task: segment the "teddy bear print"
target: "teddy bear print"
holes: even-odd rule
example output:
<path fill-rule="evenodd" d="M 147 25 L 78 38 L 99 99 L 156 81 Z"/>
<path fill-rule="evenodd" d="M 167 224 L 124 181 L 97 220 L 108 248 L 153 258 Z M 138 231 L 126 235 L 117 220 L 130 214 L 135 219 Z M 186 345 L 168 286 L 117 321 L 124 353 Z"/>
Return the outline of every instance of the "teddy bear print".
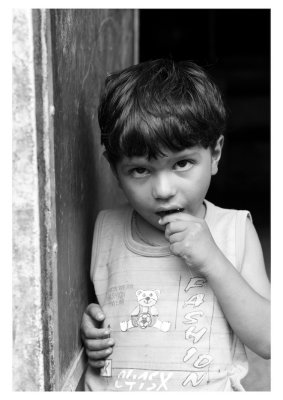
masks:
<path fill-rule="evenodd" d="M 161 292 L 158 290 L 143 290 L 139 289 L 136 293 L 138 305 L 131 313 L 131 317 L 128 321 L 124 321 L 120 323 L 121 332 L 122 331 L 124 332 L 130 329 L 138 327 L 142 329 L 146 329 L 148 327 L 153 327 L 158 329 L 163 332 L 169 331 L 171 323 L 166 321 L 162 321 L 157 317 L 159 316 L 158 311 L 155 305 Z"/>

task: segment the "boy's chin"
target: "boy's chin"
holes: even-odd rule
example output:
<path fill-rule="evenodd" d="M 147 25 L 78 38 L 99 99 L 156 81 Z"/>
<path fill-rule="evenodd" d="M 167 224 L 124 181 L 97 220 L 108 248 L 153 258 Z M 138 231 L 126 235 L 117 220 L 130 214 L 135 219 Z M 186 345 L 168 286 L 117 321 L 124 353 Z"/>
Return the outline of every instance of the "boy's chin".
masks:
<path fill-rule="evenodd" d="M 157 225 L 154 225 L 159 231 L 164 232 L 165 232 L 166 226 L 167 225 L 163 226 L 165 225 L 160 225 L 158 222 Z"/>
<path fill-rule="evenodd" d="M 166 228 L 166 226 L 162 225 L 161 226 L 158 222 L 160 218 L 157 214 L 153 220 L 152 219 L 143 217 L 141 214 L 138 215 L 149 225 L 153 228 L 157 229 L 159 231 L 164 232 Z"/>

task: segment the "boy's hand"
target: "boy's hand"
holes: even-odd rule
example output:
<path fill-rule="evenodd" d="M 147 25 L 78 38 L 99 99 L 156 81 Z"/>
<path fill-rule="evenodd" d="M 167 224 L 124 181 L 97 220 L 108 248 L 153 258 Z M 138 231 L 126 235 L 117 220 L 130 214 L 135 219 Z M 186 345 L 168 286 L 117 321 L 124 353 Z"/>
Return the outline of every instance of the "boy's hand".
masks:
<path fill-rule="evenodd" d="M 93 303 L 88 305 L 83 315 L 81 326 L 81 336 L 85 347 L 86 353 L 88 357 L 88 361 L 91 366 L 95 368 L 100 368 L 104 366 L 105 362 L 104 360 L 112 353 L 112 347 L 114 344 L 114 340 L 108 337 L 110 334 L 110 330 L 106 328 L 99 328 L 105 317 L 100 306 Z"/>
<path fill-rule="evenodd" d="M 213 260 L 221 254 L 220 250 L 216 244 L 205 221 L 204 220 L 183 212 L 181 213 L 176 213 L 162 217 L 159 223 L 162 225 L 166 225 L 165 236 L 170 243 L 170 250 L 174 255 L 182 257 L 186 263 L 191 269 L 199 272 L 205 276 L 208 270 L 212 259 Z"/>

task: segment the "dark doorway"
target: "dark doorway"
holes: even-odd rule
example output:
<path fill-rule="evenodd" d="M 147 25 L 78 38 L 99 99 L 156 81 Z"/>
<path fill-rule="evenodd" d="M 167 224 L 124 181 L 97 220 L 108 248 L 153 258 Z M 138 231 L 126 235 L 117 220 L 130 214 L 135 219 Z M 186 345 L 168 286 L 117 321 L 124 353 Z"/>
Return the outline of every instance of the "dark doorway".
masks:
<path fill-rule="evenodd" d="M 193 60 L 207 69 L 222 90 L 229 115 L 224 151 L 218 175 L 214 177 L 207 198 L 218 205 L 227 208 L 247 209 L 251 211 L 255 225 L 259 233 L 263 248 L 268 273 L 270 274 L 270 9 L 142 9 L 140 13 L 140 61 L 164 57 L 179 60 Z"/>

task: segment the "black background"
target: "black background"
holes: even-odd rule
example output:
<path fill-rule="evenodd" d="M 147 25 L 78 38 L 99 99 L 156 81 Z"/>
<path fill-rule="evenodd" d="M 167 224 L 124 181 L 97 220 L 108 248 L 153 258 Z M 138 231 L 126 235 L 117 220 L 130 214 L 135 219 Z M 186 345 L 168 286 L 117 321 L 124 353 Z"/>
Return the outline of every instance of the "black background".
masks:
<path fill-rule="evenodd" d="M 221 89 L 229 116 L 223 155 L 220 164 L 219 172 L 213 179 L 207 198 L 219 206 L 227 208 L 248 209 L 251 213 L 262 243 L 267 270 L 270 276 L 270 9 L 141 9 L 140 14 L 140 61 L 159 58 L 172 58 L 176 60 L 191 60 L 205 67 Z"/>

